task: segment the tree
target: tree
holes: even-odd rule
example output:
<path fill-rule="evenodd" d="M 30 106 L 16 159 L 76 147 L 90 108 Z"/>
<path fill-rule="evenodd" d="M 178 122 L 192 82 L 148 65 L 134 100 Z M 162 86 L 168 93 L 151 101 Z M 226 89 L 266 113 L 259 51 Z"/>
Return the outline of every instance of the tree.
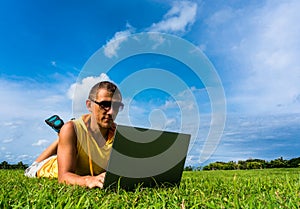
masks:
<path fill-rule="evenodd" d="M 3 169 L 8 169 L 9 167 L 9 165 L 7 161 L 3 161 L 0 165 L 0 168 Z"/>
<path fill-rule="evenodd" d="M 252 162 L 248 162 L 247 165 L 247 169 L 258 169 L 262 168 L 262 166 L 261 162 L 258 162 L 254 161 Z"/>
<path fill-rule="evenodd" d="M 184 171 L 193 171 L 193 167 L 189 165 L 190 166 L 186 166 L 184 169 Z"/>
<path fill-rule="evenodd" d="M 237 169 L 237 166 L 235 162 L 233 161 L 231 161 L 229 162 L 224 165 L 225 170 L 233 170 Z"/>
<path fill-rule="evenodd" d="M 300 157 L 296 158 L 291 159 L 287 162 L 287 166 L 293 168 L 300 167 Z"/>
<path fill-rule="evenodd" d="M 27 165 L 23 164 L 23 163 L 21 160 L 19 163 L 18 161 L 17 168 L 18 169 L 26 169 L 27 167 Z"/>
<path fill-rule="evenodd" d="M 287 161 L 285 160 L 281 157 L 274 160 L 271 160 L 269 164 L 271 168 L 283 168 L 287 167 Z"/>

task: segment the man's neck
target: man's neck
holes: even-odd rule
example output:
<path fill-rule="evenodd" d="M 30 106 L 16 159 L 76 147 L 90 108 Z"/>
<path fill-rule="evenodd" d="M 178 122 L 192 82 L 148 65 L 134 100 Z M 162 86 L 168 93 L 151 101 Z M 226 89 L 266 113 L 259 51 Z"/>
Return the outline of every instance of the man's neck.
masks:
<path fill-rule="evenodd" d="M 97 140 L 98 140 L 104 139 L 106 142 L 108 134 L 108 129 L 106 128 L 100 127 L 97 123 L 96 121 L 92 120 L 91 119 L 90 130 L 92 133 L 93 137 Z"/>
<path fill-rule="evenodd" d="M 97 129 L 99 129 L 101 134 L 105 140 L 106 141 L 107 141 L 108 135 L 108 130 L 109 129 L 98 126 L 99 128 Z"/>

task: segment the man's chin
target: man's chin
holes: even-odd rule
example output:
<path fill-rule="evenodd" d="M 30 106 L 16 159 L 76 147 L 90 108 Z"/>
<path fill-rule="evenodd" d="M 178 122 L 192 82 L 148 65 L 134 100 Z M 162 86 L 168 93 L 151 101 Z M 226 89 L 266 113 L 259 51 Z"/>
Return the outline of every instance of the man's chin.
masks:
<path fill-rule="evenodd" d="M 106 128 L 107 129 L 111 128 L 112 124 L 112 122 L 103 122 L 101 125 L 102 128 Z"/>

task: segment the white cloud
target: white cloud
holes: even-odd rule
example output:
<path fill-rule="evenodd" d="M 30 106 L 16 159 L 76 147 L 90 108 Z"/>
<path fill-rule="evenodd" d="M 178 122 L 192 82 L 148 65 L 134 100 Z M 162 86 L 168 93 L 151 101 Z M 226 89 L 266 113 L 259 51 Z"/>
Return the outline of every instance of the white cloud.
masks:
<path fill-rule="evenodd" d="M 22 155 L 17 156 L 18 161 L 22 161 L 24 163 L 26 161 L 31 159 L 31 156 L 26 154 L 22 154 Z"/>
<path fill-rule="evenodd" d="M 211 27 L 218 27 L 224 24 L 225 24 L 229 21 L 231 21 L 234 17 L 234 13 L 236 13 L 236 11 L 232 11 L 234 10 L 229 7 L 226 7 L 214 13 L 207 19 L 206 18 L 206 23 Z"/>
<path fill-rule="evenodd" d="M 73 100 L 73 116 L 77 117 L 86 112 L 87 110 L 85 105 L 85 101 L 88 99 L 88 95 L 92 87 L 97 83 L 103 81 L 110 81 L 112 82 L 109 77 L 105 74 L 101 72 L 100 76 L 96 77 L 91 76 L 84 78 L 78 83 L 76 83 L 72 84 L 68 90 L 67 94 L 69 98 Z"/>
<path fill-rule="evenodd" d="M 218 70 L 229 69 L 223 75 L 223 79 L 232 86 L 224 86 L 227 91 L 227 101 L 230 106 L 234 106 L 243 112 L 254 113 L 285 113 L 300 112 L 300 103 L 298 99 L 300 94 L 300 38 L 299 40 L 300 28 L 299 22 L 300 18 L 300 1 L 291 0 L 289 1 L 269 1 L 259 6 L 248 6 L 237 9 L 223 8 L 211 15 L 207 20 L 210 41 L 206 48 L 213 51 L 224 60 L 224 66 L 220 66 Z"/>
<path fill-rule="evenodd" d="M 34 139 L 39 138 L 44 140 L 49 139 L 53 140 L 57 137 L 56 133 L 43 121 L 53 114 L 57 114 L 65 120 L 71 118 L 71 100 L 68 99 L 66 95 L 67 88 L 65 88 L 70 81 L 69 75 L 67 77 L 55 77 L 55 82 L 45 82 L 37 81 L 33 79 L 25 77 L 18 77 L 0 78 L 0 97 L 6 100 L 0 104 L 0 129 L 1 143 L 6 146 L 0 149 L 0 158 L 15 162 L 20 155 L 30 155 L 31 157 L 27 159 L 27 163 L 29 163 L 41 152 L 46 141 L 35 142 Z M 4 149 L 11 154 L 8 155 L 9 159 L 5 157 Z M 41 146 L 37 149 L 32 149 L 32 145 Z"/>
<path fill-rule="evenodd" d="M 171 127 L 175 125 L 177 121 L 176 122 L 176 118 L 170 118 L 166 120 L 166 122 L 165 126 L 167 127 Z"/>
<path fill-rule="evenodd" d="M 105 46 L 104 47 L 104 53 L 108 58 L 117 57 L 117 51 L 119 50 L 121 43 L 122 43 L 127 40 L 128 36 L 130 36 L 134 31 L 135 29 L 130 25 L 128 24 L 126 25 L 127 29 L 123 31 L 116 32 L 113 38 L 107 42 Z"/>
<path fill-rule="evenodd" d="M 65 92 L 60 89 L 65 84 L 55 83 L 56 84 L 38 82 L 29 78 L 6 79 L 0 78 L 1 85 L 0 88 L 0 97 L 5 99 L 6 102 L 0 105 L 0 115 L 4 118 L 10 118 L 6 121 L 14 121 L 10 128 L 12 128 L 20 125 L 24 122 L 20 118 L 26 119 L 38 117 L 43 117 L 48 116 L 49 112 L 67 112 L 70 110 L 70 106 L 66 105 L 69 102 L 66 97 Z"/>
<path fill-rule="evenodd" d="M 50 141 L 43 139 L 41 139 L 36 142 L 31 145 L 33 146 L 43 146 L 48 144 L 49 142 Z"/>
<path fill-rule="evenodd" d="M 189 28 L 195 22 L 197 10 L 197 4 L 193 2 L 187 1 L 177 1 L 173 2 L 172 8 L 166 13 L 161 21 L 157 23 L 153 23 L 152 25 L 148 30 L 152 32 L 162 32 L 177 33 L 175 32 L 185 33 Z"/>
<path fill-rule="evenodd" d="M 111 81 L 109 77 L 106 74 L 102 73 L 101 72 L 100 76 L 96 77 L 91 76 L 83 78 L 81 82 L 80 80 L 80 83 L 75 83 L 71 84 L 71 85 L 67 92 L 68 97 L 72 100 L 75 98 L 81 98 L 84 102 L 88 97 L 88 95 L 91 88 L 97 83 L 103 81 Z"/>
<path fill-rule="evenodd" d="M 154 50 L 159 46 L 161 45 L 165 42 L 165 38 L 160 34 L 156 33 L 150 33 L 149 36 L 150 40 L 152 40 L 156 43 L 152 46 L 153 51 Z"/>
<path fill-rule="evenodd" d="M 15 139 L 11 138 L 8 138 L 1 141 L 4 143 L 9 143 L 13 141 Z"/>
<path fill-rule="evenodd" d="M 274 6 L 273 1 L 260 11 L 255 19 L 260 20 L 253 32 L 252 36 L 245 40 L 241 48 L 248 51 L 248 59 L 251 59 L 252 68 L 248 77 L 241 86 L 241 92 L 250 95 L 248 98 L 252 100 L 251 102 L 257 110 L 267 111 L 292 112 L 300 112 L 300 102 L 294 99 L 300 95 L 300 41 L 299 37 L 300 31 L 300 24 L 299 26 L 300 15 L 299 11 L 300 7 L 300 1 L 286 1 Z"/>

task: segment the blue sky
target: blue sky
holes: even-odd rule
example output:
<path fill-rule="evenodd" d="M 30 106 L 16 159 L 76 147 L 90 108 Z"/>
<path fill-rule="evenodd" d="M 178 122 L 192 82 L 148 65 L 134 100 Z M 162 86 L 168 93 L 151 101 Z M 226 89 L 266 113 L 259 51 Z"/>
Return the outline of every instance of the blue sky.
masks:
<path fill-rule="evenodd" d="M 56 134 L 43 122 L 46 118 L 56 113 L 66 121 L 73 117 L 76 108 L 73 103 L 75 83 L 84 90 L 106 69 L 101 69 L 88 72 L 87 67 L 91 61 L 101 49 L 105 51 L 107 60 L 121 58 L 122 44 L 131 43 L 125 37 L 146 32 L 158 32 L 174 36 L 181 40 L 185 40 L 202 51 L 213 66 L 222 84 L 226 100 L 226 120 L 224 129 L 215 149 L 211 148 L 209 158 L 203 161 L 200 156 L 207 151 L 204 145 L 208 135 L 212 116 L 209 89 L 193 71 L 183 63 L 171 57 L 154 54 L 137 55 L 123 60 L 108 73 L 109 78 L 122 87 L 125 94 L 124 99 L 127 109 L 119 115 L 118 123 L 130 123 L 137 126 L 152 126 L 181 131 L 180 126 L 183 120 L 189 119 L 183 130 L 187 132 L 197 129 L 199 134 L 193 134 L 194 140 L 187 159 L 187 165 L 200 165 L 213 161 L 225 161 L 258 158 L 269 160 L 280 157 L 289 159 L 300 155 L 300 41 L 299 37 L 300 31 L 300 2 L 296 0 L 278 1 L 241 1 L 237 0 L 225 1 L 210 0 L 206 1 L 133 0 L 127 1 L 30 1 L 22 2 L 13 0 L 0 2 L 0 94 L 1 98 L 0 119 L 0 162 L 5 160 L 11 163 L 22 161 L 26 163 L 32 162 L 42 150 L 56 138 Z M 150 88 L 139 92 L 130 92 L 129 88 L 134 90 L 133 80 L 138 88 L 157 80 L 146 72 L 158 72 L 157 69 L 165 73 L 161 78 L 163 85 L 159 90 Z M 77 98 L 84 98 L 79 88 Z M 177 85 L 180 79 L 185 86 Z M 123 87 L 123 83 L 129 84 L 130 88 Z M 178 52 L 182 57 L 184 52 Z"/>

